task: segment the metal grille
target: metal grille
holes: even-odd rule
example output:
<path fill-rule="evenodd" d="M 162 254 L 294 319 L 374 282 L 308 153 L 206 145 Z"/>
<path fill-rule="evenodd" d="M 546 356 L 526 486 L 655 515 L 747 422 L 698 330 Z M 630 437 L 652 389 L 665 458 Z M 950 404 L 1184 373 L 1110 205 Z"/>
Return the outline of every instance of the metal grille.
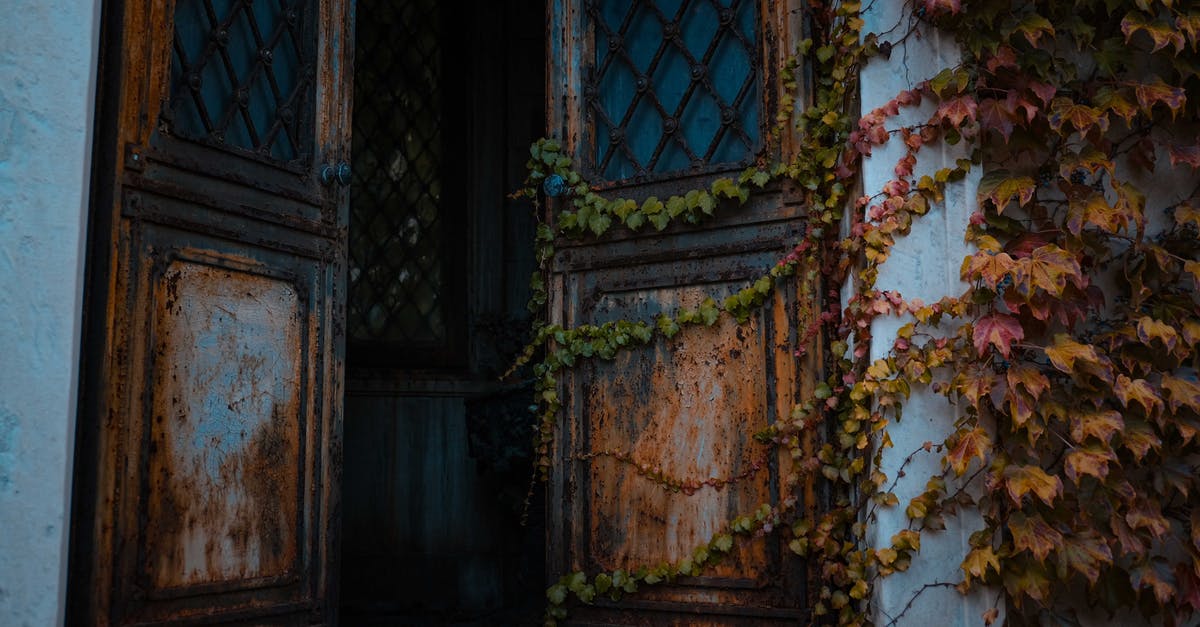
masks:
<path fill-rule="evenodd" d="M 278 160 L 289 161 L 307 156 L 310 138 L 300 132 L 311 107 L 314 78 L 313 46 L 304 36 L 311 14 L 303 0 L 176 0 L 172 66 L 171 129 L 177 135 L 252 151 Z"/>
<path fill-rule="evenodd" d="M 439 41 L 440 13 L 437 0 L 358 2 L 353 137 L 354 178 L 351 189 L 349 335 L 352 340 L 379 340 L 412 344 L 430 344 L 443 340 L 446 332 L 443 291 L 442 122 L 442 85 L 443 56 Z"/>
<path fill-rule="evenodd" d="M 756 152 L 759 136 L 759 49 L 756 36 L 757 13 L 754 0 L 645 0 L 641 1 L 591 0 L 586 6 L 594 34 L 595 62 L 584 88 L 595 149 L 594 171 L 609 180 L 621 180 L 651 174 L 695 170 L 718 164 L 744 164 Z"/>

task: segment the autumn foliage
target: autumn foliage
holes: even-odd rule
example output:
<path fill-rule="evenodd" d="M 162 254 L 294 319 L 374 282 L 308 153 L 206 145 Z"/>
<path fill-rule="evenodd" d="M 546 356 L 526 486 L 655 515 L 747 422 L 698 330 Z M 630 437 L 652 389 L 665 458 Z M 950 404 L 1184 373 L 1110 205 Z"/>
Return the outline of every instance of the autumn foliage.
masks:
<path fill-rule="evenodd" d="M 575 329 L 541 326 L 521 361 L 532 361 L 544 342 L 554 348 L 538 366 L 539 462 L 546 473 L 559 410 L 555 373 L 587 358 L 611 359 L 616 349 L 670 339 L 691 325 L 711 325 L 724 314 L 743 322 L 774 288 L 800 271 L 819 272 L 827 285 L 852 284 L 853 297 L 819 306 L 801 332 L 798 353 L 815 337 L 827 343 L 827 376 L 790 416 L 754 437 L 797 462 L 798 471 L 780 500 L 738 517 L 684 561 L 596 574 L 569 573 L 549 589 L 548 623 L 565 616 L 569 594 L 584 603 L 700 572 L 738 542 L 775 532 L 812 564 L 811 612 L 847 625 L 870 624 L 874 583 L 917 562 L 923 538 L 966 507 L 982 512 L 985 526 L 972 535 L 957 587 L 965 592 L 986 584 L 1004 592 L 1009 624 L 1071 623 L 1080 607 L 1137 613 L 1172 625 L 1195 619 L 1200 604 L 1200 176 L 1200 8 L 1173 0 L 978 1 L 914 0 L 905 21 L 886 36 L 863 32 L 860 2 L 809 3 L 814 37 L 802 43 L 784 83 L 796 87 L 794 71 L 808 64 L 814 77 L 811 103 L 799 108 L 784 94 L 778 132 L 798 135 L 796 157 L 660 201 L 604 198 L 579 175 L 553 139 L 533 146 L 527 197 L 551 179 L 569 190 L 570 201 L 553 228 L 539 230 L 539 262 L 550 259 L 556 238 L 600 236 L 612 227 L 664 229 L 671 221 L 695 223 L 777 179 L 789 179 L 804 191 L 810 228 L 778 264 L 736 296 L 648 321 L 625 321 Z M 972 171 L 980 174 L 976 212 L 964 228 L 973 252 L 961 262 L 964 293 L 929 304 L 876 288 L 876 279 L 896 243 Z M 906 455 L 941 454 L 942 469 L 916 498 L 901 503 L 880 463 L 891 442 L 888 432 L 916 388 L 942 395 L 960 417 L 955 430 Z M 956 37 L 964 59 L 870 111 L 851 116 L 863 64 L 935 29 Z M 856 199 L 851 196 L 864 158 L 889 141 L 904 145 L 890 182 Z M 910 523 L 885 546 L 870 546 L 865 529 L 879 508 L 902 508 Z M 872 322 L 885 315 L 905 318 L 886 359 L 868 359 Z M 934 171 L 922 166 L 923 151 L 946 144 L 965 145 L 970 157 Z M 824 482 L 828 499 L 820 508 L 797 508 L 794 494 L 810 479 Z M 701 488 L 657 471 L 647 476 L 667 489 L 691 492 Z M 898 124 L 899 113 L 919 107 L 931 113 L 920 124 Z M 999 605 L 979 618 L 988 625 L 999 617 Z M 535 276 L 535 307 L 544 301 L 544 289 Z M 820 438 L 814 455 L 802 443 Z"/>

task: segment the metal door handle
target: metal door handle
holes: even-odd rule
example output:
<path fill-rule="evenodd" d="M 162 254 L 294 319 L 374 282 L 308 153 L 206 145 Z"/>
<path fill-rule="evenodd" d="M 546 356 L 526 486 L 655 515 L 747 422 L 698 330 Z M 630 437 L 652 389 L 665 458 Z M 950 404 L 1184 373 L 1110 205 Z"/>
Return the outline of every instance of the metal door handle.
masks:
<path fill-rule="evenodd" d="M 351 181 L 351 166 L 343 160 L 335 165 L 331 164 L 324 164 L 321 168 L 319 175 L 321 183 L 326 186 L 330 186 L 335 182 L 341 186 L 348 186 Z"/>

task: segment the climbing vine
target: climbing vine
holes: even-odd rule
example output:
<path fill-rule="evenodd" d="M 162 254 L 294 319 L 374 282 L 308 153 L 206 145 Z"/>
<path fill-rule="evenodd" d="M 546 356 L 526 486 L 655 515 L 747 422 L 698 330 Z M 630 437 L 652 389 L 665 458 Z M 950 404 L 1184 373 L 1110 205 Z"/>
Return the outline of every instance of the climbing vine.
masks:
<path fill-rule="evenodd" d="M 755 435 L 765 454 L 746 474 L 697 482 L 673 477 L 669 468 L 642 468 L 625 451 L 599 451 L 666 489 L 689 494 L 746 479 L 777 449 L 797 462 L 780 499 L 735 518 L 679 562 L 628 566 L 610 573 L 568 573 L 548 589 L 547 623 L 566 616 L 570 598 L 585 603 L 702 572 L 749 538 L 774 533 L 813 565 L 811 612 L 845 625 L 870 624 L 873 583 L 919 560 L 922 541 L 967 507 L 983 517 L 954 583 L 964 593 L 985 584 L 1003 592 L 1011 623 L 1075 622 L 1074 608 L 1085 605 L 1181 622 L 1200 610 L 1200 299 L 1200 151 L 1197 88 L 1200 77 L 1200 11 L 1172 0 L 980 1 L 918 0 L 888 33 L 865 33 L 860 2 L 810 3 L 813 37 L 801 43 L 784 76 L 789 93 L 796 90 L 794 73 L 806 64 L 812 74 L 812 95 L 800 105 L 784 95 L 775 133 L 796 136 L 795 155 L 669 198 L 606 198 L 578 173 L 558 142 L 544 139 L 532 146 L 525 198 L 561 198 L 554 222 L 538 227 L 533 311 L 547 304 L 543 276 L 559 238 L 599 237 L 613 229 L 657 229 L 700 222 L 720 211 L 732 211 L 760 189 L 786 180 L 802 192 L 807 231 L 776 264 L 736 294 L 650 319 L 568 327 L 540 323 L 516 367 L 532 368 L 536 392 L 538 476 L 547 478 L 562 405 L 557 378 L 563 370 L 730 317 L 744 324 L 784 280 L 833 287 L 798 328 L 797 355 L 818 339 L 829 349 L 824 377 L 786 419 Z M 977 207 L 964 231 L 971 251 L 962 264 L 963 292 L 929 303 L 876 287 L 882 266 L 922 216 L 943 206 L 950 185 L 978 184 Z M 868 112 L 855 113 L 860 71 L 875 57 L 888 57 L 935 30 L 955 36 L 963 59 Z M 891 442 L 889 429 L 917 391 L 942 397 L 958 418 L 953 430 L 906 454 L 893 477 L 882 472 Z M 889 182 L 854 198 L 863 160 L 893 141 L 903 147 Z M 894 490 L 909 463 L 918 455 L 941 455 L 941 469 L 916 497 L 902 503 Z M 909 524 L 881 546 L 872 546 L 867 530 L 882 508 L 902 509 Z M 903 323 L 884 358 L 869 357 L 873 322 L 898 316 Z M 945 168 L 923 167 L 922 152 L 950 145 L 966 156 Z M 823 481 L 829 497 L 820 507 L 796 502 L 809 481 Z M 979 617 L 989 625 L 1000 615 L 999 604 Z M 853 287 L 850 298 L 837 297 L 844 282 Z"/>

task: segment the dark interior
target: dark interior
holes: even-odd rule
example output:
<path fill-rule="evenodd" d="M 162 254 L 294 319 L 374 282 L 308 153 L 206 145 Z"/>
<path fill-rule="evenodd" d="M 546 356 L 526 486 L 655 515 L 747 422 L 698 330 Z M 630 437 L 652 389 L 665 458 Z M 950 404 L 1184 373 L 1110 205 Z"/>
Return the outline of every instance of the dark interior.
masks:
<path fill-rule="evenodd" d="M 534 222 L 531 204 L 506 197 L 522 182 L 530 142 L 544 133 L 544 3 L 526 0 L 445 3 L 434 0 L 361 0 L 357 2 L 347 344 L 340 596 L 343 625 L 502 625 L 539 623 L 544 585 L 544 530 L 541 498 L 525 503 L 531 473 L 529 387 L 520 381 L 499 381 L 526 336 Z"/>

